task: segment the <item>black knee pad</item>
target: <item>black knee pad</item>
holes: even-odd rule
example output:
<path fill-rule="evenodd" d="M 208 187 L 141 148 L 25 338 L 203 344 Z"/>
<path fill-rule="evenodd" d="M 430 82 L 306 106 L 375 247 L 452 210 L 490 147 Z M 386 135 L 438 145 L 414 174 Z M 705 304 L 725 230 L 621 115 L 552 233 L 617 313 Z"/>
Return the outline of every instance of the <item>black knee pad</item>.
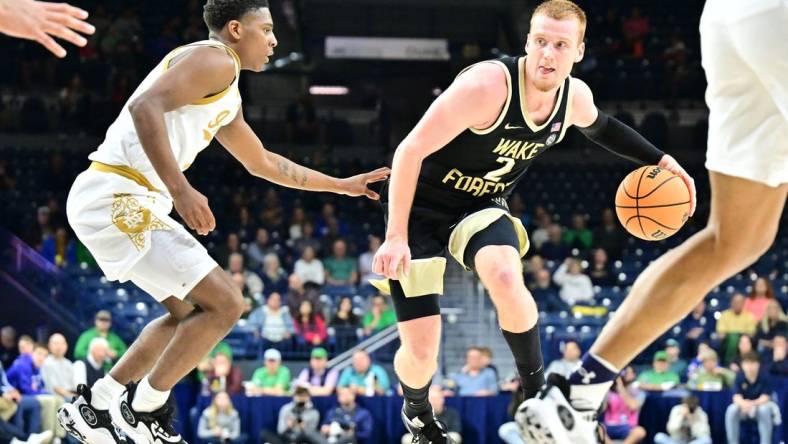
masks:
<path fill-rule="evenodd" d="M 392 300 L 398 322 L 402 322 L 406 321 L 440 314 L 439 298 L 439 294 L 431 294 L 415 297 L 406 297 L 402 288 L 399 282 L 395 280 L 389 280 Z"/>
<path fill-rule="evenodd" d="M 520 251 L 520 241 L 516 231 L 512 222 L 508 217 L 503 216 L 484 229 L 472 236 L 465 249 L 463 260 L 466 266 L 475 270 L 475 257 L 479 250 L 487 246 L 495 245 L 506 246 L 512 246 L 515 250 Z"/>

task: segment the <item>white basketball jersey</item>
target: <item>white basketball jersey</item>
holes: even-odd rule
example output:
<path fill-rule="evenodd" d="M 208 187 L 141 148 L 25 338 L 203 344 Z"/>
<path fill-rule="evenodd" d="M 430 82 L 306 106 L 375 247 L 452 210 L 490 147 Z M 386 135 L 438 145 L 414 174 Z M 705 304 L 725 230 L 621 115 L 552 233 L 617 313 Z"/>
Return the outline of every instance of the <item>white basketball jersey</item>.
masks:
<path fill-rule="evenodd" d="M 236 75 L 234 81 L 224 90 L 195 102 L 164 114 L 165 123 L 170 144 L 178 164 L 182 171 L 187 169 L 195 159 L 198 153 L 207 147 L 220 128 L 229 123 L 236 117 L 242 102 L 238 88 L 240 69 L 240 59 L 233 50 L 221 42 L 213 40 L 197 42 L 177 48 L 168 54 L 147 76 L 134 92 L 123 108 L 120 114 L 107 131 L 105 139 L 98 149 L 89 155 L 89 159 L 106 164 L 130 167 L 143 175 L 153 185 L 163 193 L 168 194 L 165 185 L 157 174 L 142 147 L 128 108 L 129 103 L 150 88 L 159 77 L 168 69 L 173 58 L 198 46 L 209 46 L 224 49 L 234 59 L 236 66 Z"/>

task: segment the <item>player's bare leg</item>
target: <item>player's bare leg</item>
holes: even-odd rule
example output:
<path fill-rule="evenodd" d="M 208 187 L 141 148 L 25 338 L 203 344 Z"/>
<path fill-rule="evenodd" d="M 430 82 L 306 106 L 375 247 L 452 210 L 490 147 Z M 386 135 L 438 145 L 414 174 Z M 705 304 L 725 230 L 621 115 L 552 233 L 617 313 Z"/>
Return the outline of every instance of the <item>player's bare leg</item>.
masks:
<path fill-rule="evenodd" d="M 536 303 L 524 284 L 520 254 L 515 248 L 508 246 L 490 245 L 482 248 L 476 253 L 474 261 L 476 270 L 482 282 L 487 289 L 498 313 L 499 324 L 514 356 L 526 398 L 534 396 L 544 383 L 544 369 L 537 326 L 538 314 Z"/>
<path fill-rule="evenodd" d="M 583 360 L 582 366 L 571 375 L 568 384 L 563 380 L 557 380 L 537 399 L 526 401 L 517 414 L 518 422 L 526 429 L 549 429 L 550 438 L 557 442 L 567 440 L 580 444 L 597 442 L 593 430 L 596 414 L 617 372 L 663 332 L 689 313 L 693 306 L 711 290 L 730 276 L 756 261 L 773 243 L 788 193 L 788 183 L 774 188 L 760 183 L 710 171 L 712 202 L 708 226 L 653 263 L 638 277 L 629 295 Z M 574 431 L 565 425 L 565 421 L 555 412 L 562 409 L 573 417 Z"/>

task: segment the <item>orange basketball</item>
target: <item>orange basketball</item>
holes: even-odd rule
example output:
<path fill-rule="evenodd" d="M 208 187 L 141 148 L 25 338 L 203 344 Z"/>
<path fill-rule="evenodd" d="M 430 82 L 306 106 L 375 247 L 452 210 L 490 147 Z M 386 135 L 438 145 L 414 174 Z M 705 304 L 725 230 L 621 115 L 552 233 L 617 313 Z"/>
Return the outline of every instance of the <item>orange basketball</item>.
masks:
<path fill-rule="evenodd" d="M 615 200 L 616 212 L 621 223 L 629 233 L 639 238 L 650 241 L 657 241 L 665 239 L 677 232 L 684 224 L 688 218 L 690 207 L 690 192 L 681 177 L 665 169 L 653 165 L 642 167 L 627 175 L 621 183 L 617 191 Z"/>

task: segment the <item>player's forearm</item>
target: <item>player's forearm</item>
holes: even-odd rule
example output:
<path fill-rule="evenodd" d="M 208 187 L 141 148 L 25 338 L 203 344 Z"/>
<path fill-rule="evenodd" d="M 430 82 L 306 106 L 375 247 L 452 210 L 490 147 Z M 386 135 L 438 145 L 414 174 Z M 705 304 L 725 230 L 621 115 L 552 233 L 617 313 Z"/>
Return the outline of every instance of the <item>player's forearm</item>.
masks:
<path fill-rule="evenodd" d="M 174 196 L 189 186 L 187 179 L 180 169 L 171 148 L 164 119 L 164 109 L 151 101 L 141 100 L 136 100 L 129 105 L 129 109 L 138 136 L 143 149 L 159 177 L 161 178 L 170 194 Z"/>
<path fill-rule="evenodd" d="M 597 120 L 587 128 L 578 128 L 586 137 L 615 154 L 636 163 L 643 165 L 657 165 L 665 154 L 636 131 L 615 118 L 599 110 Z"/>
<path fill-rule="evenodd" d="M 260 168 L 252 174 L 285 187 L 309 191 L 340 193 L 341 187 L 341 179 L 330 176 L 300 165 L 278 154 L 266 150 L 264 160 Z"/>
<path fill-rule="evenodd" d="M 407 145 L 400 145 L 394 156 L 389 187 L 388 220 L 386 235 L 386 239 L 407 239 L 408 233 L 408 221 L 413 202 L 418 179 L 421 170 L 422 158 L 409 152 Z"/>

